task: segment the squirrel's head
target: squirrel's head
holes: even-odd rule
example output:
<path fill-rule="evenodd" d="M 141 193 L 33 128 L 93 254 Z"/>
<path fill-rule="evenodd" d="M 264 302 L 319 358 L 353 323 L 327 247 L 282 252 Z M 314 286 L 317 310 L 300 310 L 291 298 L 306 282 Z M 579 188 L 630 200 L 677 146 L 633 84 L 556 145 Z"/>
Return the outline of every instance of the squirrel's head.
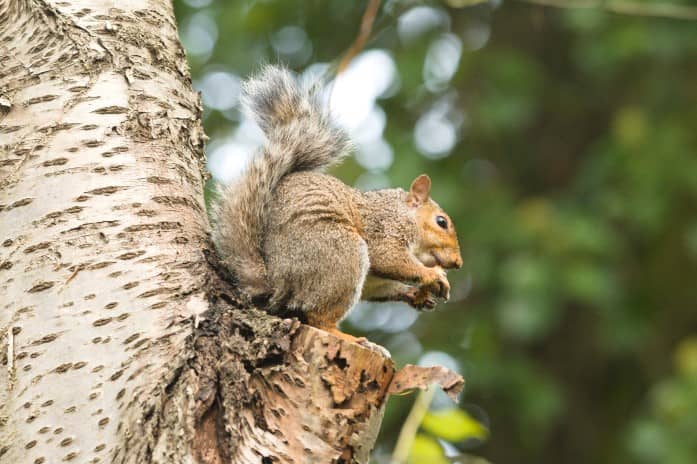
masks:
<path fill-rule="evenodd" d="M 414 251 L 416 257 L 425 265 L 430 267 L 439 266 L 445 269 L 460 268 L 463 263 L 454 224 L 448 215 L 441 209 L 439 205 L 430 198 L 431 180 L 426 174 L 422 174 L 413 181 L 407 196 L 407 202 L 409 206 L 416 209 L 416 219 L 420 235 L 420 240 Z"/>

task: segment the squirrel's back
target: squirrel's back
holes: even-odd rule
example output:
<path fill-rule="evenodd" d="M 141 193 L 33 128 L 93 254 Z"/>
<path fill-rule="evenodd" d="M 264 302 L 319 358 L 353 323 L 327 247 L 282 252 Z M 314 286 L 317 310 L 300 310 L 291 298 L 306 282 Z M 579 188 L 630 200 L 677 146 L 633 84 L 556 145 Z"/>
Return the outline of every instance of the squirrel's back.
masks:
<path fill-rule="evenodd" d="M 262 251 L 263 234 L 276 188 L 285 176 L 295 172 L 320 170 L 340 160 L 351 148 L 347 135 L 333 124 L 320 102 L 318 89 L 304 87 L 297 83 L 289 71 L 281 67 L 268 66 L 258 75 L 245 83 L 242 101 L 246 111 L 254 117 L 266 135 L 267 142 L 260 152 L 255 155 L 242 175 L 232 183 L 219 189 L 217 199 L 213 202 L 212 213 L 215 224 L 213 240 L 226 266 L 231 269 L 238 279 L 240 288 L 251 298 L 270 294 L 270 288 Z"/>

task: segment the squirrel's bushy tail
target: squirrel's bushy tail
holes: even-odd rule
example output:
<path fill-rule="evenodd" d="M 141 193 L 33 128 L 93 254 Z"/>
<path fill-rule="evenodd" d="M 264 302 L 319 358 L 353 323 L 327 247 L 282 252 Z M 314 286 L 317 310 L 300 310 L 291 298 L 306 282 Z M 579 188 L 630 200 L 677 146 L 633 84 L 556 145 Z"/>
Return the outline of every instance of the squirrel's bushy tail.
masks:
<path fill-rule="evenodd" d="M 218 198 L 213 205 L 212 212 L 215 223 L 213 239 L 224 262 L 238 278 L 241 289 L 251 298 L 267 294 L 270 290 L 261 249 L 262 233 L 275 187 L 284 176 L 293 172 L 321 169 L 341 159 L 350 150 L 350 142 L 345 132 L 333 125 L 327 112 L 322 106 L 318 89 L 304 87 L 297 83 L 289 71 L 281 67 L 267 66 L 255 77 L 246 82 L 242 99 L 245 110 L 255 118 L 267 137 L 267 142 L 262 151 L 256 154 L 240 178 L 219 190 Z"/>

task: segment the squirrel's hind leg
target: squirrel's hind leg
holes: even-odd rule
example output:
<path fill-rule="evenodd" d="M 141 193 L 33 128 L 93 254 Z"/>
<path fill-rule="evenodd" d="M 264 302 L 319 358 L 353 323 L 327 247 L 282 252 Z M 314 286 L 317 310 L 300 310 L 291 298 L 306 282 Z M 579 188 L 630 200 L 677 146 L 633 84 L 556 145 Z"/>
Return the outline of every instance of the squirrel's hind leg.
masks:
<path fill-rule="evenodd" d="M 271 237 L 266 243 L 267 264 L 269 280 L 277 285 L 272 302 L 273 311 L 279 313 L 289 308 L 302 311 L 309 325 L 335 333 L 337 324 L 343 319 L 351 308 L 358 300 L 370 265 L 367 244 L 354 228 L 349 225 L 337 223 L 324 223 L 312 228 L 304 228 L 302 236 L 296 235 L 289 227 L 286 233 L 280 233 Z M 351 337 L 343 337 L 348 341 L 356 341 Z"/>

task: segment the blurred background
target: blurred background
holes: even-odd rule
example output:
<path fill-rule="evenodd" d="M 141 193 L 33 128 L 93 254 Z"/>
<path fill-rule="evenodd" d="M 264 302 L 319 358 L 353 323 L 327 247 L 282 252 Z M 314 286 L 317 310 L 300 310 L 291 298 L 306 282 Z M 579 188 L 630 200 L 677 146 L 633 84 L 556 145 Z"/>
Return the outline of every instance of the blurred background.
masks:
<path fill-rule="evenodd" d="M 196 88 L 202 92 L 205 128 L 210 138 L 207 154 L 214 181 L 234 180 L 263 139 L 257 128 L 239 112 L 240 82 L 264 63 L 284 62 L 302 78 L 332 80 L 328 97 L 333 113 L 357 143 L 355 155 L 332 172 L 344 181 L 364 189 L 408 185 L 416 175 L 427 171 L 434 181 L 432 195 L 455 220 L 466 265 L 451 274 L 452 300 L 432 313 L 421 314 L 401 304 L 362 304 L 354 310 L 342 328 L 388 347 L 397 363 L 442 364 L 462 373 L 468 383 L 458 406 L 439 393 L 418 397 L 429 413 L 409 419 L 418 427 L 416 437 L 406 434 L 399 446 L 410 463 L 486 462 L 505 463 L 697 463 L 697 75 L 697 2 L 690 0 L 641 1 L 511 0 L 383 1 L 376 12 L 370 38 L 335 81 L 338 64 L 356 38 L 369 1 L 325 0 L 226 1 L 220 0 L 178 0 L 174 5 Z M 388 463 L 417 395 L 391 398 L 373 457 L 374 463 Z"/>

